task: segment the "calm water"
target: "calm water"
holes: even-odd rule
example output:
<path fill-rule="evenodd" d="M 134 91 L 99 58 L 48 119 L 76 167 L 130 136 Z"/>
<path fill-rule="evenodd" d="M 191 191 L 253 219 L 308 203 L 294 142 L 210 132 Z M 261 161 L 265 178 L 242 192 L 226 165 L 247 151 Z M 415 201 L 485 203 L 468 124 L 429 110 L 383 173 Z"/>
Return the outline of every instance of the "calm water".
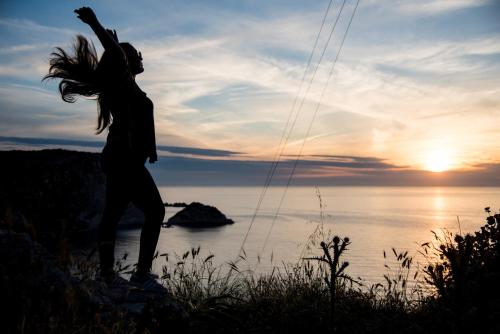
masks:
<path fill-rule="evenodd" d="M 345 259 L 351 262 L 347 272 L 355 277 L 360 276 L 368 283 L 380 282 L 385 272 L 383 250 L 392 253 L 391 249 L 408 250 L 410 254 L 418 256 L 419 245 L 434 238 L 430 230 L 448 229 L 453 232 L 471 232 L 483 224 L 485 216 L 484 207 L 498 208 L 500 203 L 500 188 L 482 188 L 380 187 L 319 187 L 323 205 L 324 227 L 341 236 L 348 236 L 352 242 Z M 159 189 L 165 202 L 189 202 L 196 201 L 215 206 L 235 221 L 235 225 L 206 229 L 191 229 L 178 227 L 162 229 L 157 249 L 162 253 L 180 254 L 194 247 L 201 246 L 202 255 L 215 254 L 216 263 L 222 263 L 236 259 L 261 193 L 262 187 L 163 187 Z M 258 253 L 262 261 L 255 270 L 266 271 L 282 262 L 297 262 L 306 241 L 321 219 L 320 201 L 313 187 L 299 187 L 289 188 L 279 215 L 276 220 L 266 247 L 262 250 L 284 188 L 276 187 L 268 190 L 245 244 L 248 261 L 239 266 L 254 269 Z M 117 257 L 126 252 L 130 255 L 127 261 L 135 263 L 137 259 L 140 230 L 127 230 L 118 232 Z M 166 220 L 180 209 L 168 207 Z M 164 262 L 157 261 L 153 267 L 159 273 Z M 392 264 L 392 257 L 388 257 L 387 263 Z"/>

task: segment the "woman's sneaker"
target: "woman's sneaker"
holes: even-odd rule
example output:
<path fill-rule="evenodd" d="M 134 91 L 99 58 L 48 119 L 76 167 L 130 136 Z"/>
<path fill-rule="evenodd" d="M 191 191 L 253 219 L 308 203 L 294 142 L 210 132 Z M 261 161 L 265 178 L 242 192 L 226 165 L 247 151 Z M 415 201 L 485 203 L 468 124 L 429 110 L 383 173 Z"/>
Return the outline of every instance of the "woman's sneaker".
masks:
<path fill-rule="evenodd" d="M 157 293 L 165 294 L 169 291 L 161 284 L 157 280 L 158 276 L 150 272 L 144 273 L 134 272 L 130 278 L 130 282 L 137 287 L 146 290 L 144 291 L 149 291 Z"/>
<path fill-rule="evenodd" d="M 126 301 L 128 297 L 131 290 L 138 289 L 129 282 L 129 281 L 122 277 L 118 273 L 112 272 L 108 272 L 110 273 L 100 274 L 96 277 L 96 281 L 101 282 L 100 288 L 100 292 L 103 296 L 107 296 L 109 298 L 114 301 Z"/>
<path fill-rule="evenodd" d="M 97 280 L 102 282 L 106 284 L 107 287 L 112 288 L 131 288 L 133 287 L 130 283 L 129 281 L 122 277 L 117 273 L 113 271 L 105 274 L 101 273 L 98 275 Z"/>

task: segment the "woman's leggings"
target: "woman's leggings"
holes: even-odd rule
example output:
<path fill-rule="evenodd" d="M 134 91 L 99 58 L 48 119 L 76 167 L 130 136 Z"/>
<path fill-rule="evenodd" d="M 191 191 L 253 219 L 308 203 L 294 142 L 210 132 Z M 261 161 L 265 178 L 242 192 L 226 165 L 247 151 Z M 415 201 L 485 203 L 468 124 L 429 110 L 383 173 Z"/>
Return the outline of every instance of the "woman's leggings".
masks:
<path fill-rule="evenodd" d="M 107 159 L 103 156 L 103 169 L 106 175 L 106 189 L 105 206 L 102 218 L 98 231 L 99 252 L 101 272 L 109 272 L 113 270 L 116 233 L 118 222 L 130 202 L 144 213 L 145 221 L 141 232 L 139 257 L 137 271 L 146 272 L 150 270 L 165 212 L 165 208 L 158 190 L 150 174 L 142 163 L 116 163 L 116 160 L 111 163 L 105 163 Z"/>

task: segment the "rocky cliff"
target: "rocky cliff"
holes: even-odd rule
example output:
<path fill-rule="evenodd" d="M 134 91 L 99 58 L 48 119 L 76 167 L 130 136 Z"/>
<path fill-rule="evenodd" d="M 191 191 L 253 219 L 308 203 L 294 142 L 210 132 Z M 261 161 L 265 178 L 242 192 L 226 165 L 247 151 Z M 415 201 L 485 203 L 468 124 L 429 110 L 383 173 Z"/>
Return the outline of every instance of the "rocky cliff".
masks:
<path fill-rule="evenodd" d="M 0 217 L 1 223 L 16 230 L 27 231 L 45 244 L 49 244 L 53 241 L 68 238 L 75 240 L 92 235 L 100 220 L 104 204 L 105 176 L 100 169 L 100 154 L 96 153 L 70 151 L 57 149 L 53 150 L 27 151 L 0 151 Z M 142 220 L 141 213 L 137 210 L 130 208 L 120 225 L 140 224 Z"/>

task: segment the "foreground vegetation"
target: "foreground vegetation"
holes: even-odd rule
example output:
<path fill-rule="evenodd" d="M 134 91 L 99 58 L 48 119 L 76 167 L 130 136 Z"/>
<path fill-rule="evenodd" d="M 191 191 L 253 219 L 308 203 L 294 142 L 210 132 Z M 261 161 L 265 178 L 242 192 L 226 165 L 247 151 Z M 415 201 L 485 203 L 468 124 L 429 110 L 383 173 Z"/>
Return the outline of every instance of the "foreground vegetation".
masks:
<path fill-rule="evenodd" d="M 487 207 L 486 224 L 473 234 L 462 235 L 446 232 L 442 235 L 436 233 L 434 241 L 422 245 L 422 253 L 428 261 L 423 270 L 416 270 L 411 257 L 406 253 L 391 252 L 399 266 L 389 271 L 384 282 L 368 287 L 364 286 L 348 275 L 349 264 L 342 259 L 351 241 L 347 238 L 328 235 L 321 230 L 308 241 L 313 253 L 297 264 L 277 267 L 269 274 L 259 275 L 239 269 L 246 256 L 224 266 L 215 266 L 213 255 L 202 257 L 199 249 L 193 249 L 180 256 L 159 253 L 156 260 L 165 262 L 161 279 L 172 295 L 160 300 L 152 300 L 138 313 L 118 305 L 105 307 L 97 299 L 94 282 L 95 264 L 90 258 L 73 258 L 66 253 L 55 256 L 47 253 L 25 235 L 8 231 L 8 216 L 2 222 L 4 230 L 0 245 L 0 284 L 3 306 L 2 332 L 75 333 L 257 333 L 313 332 L 317 331 L 343 333 L 499 333 L 500 327 L 500 214 L 493 215 Z M 130 269 L 117 263 L 117 269 L 124 272 Z"/>

